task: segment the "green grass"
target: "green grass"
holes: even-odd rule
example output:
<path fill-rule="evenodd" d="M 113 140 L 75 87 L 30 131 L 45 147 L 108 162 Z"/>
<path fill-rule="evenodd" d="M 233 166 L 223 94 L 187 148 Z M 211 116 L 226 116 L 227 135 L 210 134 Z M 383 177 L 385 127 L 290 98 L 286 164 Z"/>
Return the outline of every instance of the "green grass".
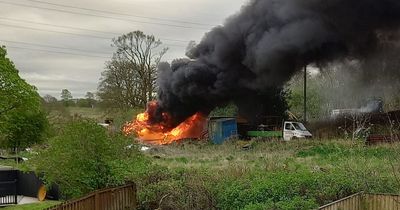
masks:
<path fill-rule="evenodd" d="M 71 116 L 80 116 L 86 118 L 94 119 L 100 122 L 103 122 L 105 119 L 107 115 L 102 109 L 96 108 L 77 107 L 68 107 L 67 109 L 69 112 Z"/>
<path fill-rule="evenodd" d="M 145 209 L 162 207 L 176 209 L 293 209 L 295 205 L 299 209 L 311 209 L 361 191 L 376 193 L 400 193 L 400 183 L 397 179 L 400 174 L 400 144 L 386 144 L 374 146 L 365 146 L 362 141 L 338 140 L 300 140 L 288 142 L 255 140 L 250 142 L 236 141 L 227 142 L 222 145 L 215 145 L 205 142 L 189 142 L 164 146 L 154 146 L 146 155 L 155 165 L 142 177 L 136 181 L 139 185 L 139 195 L 141 206 Z M 162 198 L 162 204 L 158 204 Z"/>
<path fill-rule="evenodd" d="M 162 146 L 153 146 L 142 155 L 138 152 L 118 158 L 114 158 L 110 167 L 111 176 L 126 180 L 132 180 L 137 184 L 140 209 L 266 209 L 289 210 L 294 209 L 305 210 L 312 209 L 361 191 L 375 193 L 400 193 L 400 144 L 385 144 L 373 146 L 366 146 L 364 142 L 341 139 L 328 139 L 296 140 L 288 142 L 262 139 L 258 138 L 251 141 L 240 141 L 234 140 L 228 141 L 221 145 L 214 145 L 206 141 L 188 141 Z M 125 113 L 117 119 L 122 120 L 136 114 L 132 113 Z"/>
<path fill-rule="evenodd" d="M 300 140 L 288 142 L 273 141 L 265 142 L 260 141 L 244 142 L 240 141 L 228 142 L 219 146 L 205 143 L 158 146 L 154 147 L 148 154 L 149 157 L 160 157 L 153 160 L 156 164 L 169 168 L 192 168 L 214 170 L 230 170 L 240 168 L 244 168 L 250 172 L 261 170 L 267 172 L 285 170 L 289 167 L 300 167 L 311 171 L 317 168 L 325 170 L 345 170 L 349 164 L 358 165 L 362 167 L 371 167 L 380 171 L 379 173 L 394 178 L 392 171 L 394 167 L 390 164 L 394 162 L 400 166 L 395 160 L 400 160 L 400 144 L 396 144 L 372 146 L 365 146 L 362 142 L 343 140 Z M 251 145 L 249 149 L 244 149 L 243 145 Z M 361 162 L 368 162 L 368 165 L 362 165 Z"/>
<path fill-rule="evenodd" d="M 2 209 L 6 210 L 42 210 L 52 206 L 56 205 L 60 203 L 59 201 L 44 201 L 39 203 L 27 204 L 17 205 L 9 206 Z"/>

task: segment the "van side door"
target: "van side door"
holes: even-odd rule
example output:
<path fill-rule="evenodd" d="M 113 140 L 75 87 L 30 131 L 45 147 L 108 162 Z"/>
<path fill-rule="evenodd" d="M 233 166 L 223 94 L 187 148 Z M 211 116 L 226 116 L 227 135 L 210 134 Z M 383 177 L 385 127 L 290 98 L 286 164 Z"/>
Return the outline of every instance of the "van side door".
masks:
<path fill-rule="evenodd" d="M 283 134 L 283 138 L 285 141 L 289 141 L 293 138 L 294 134 L 294 129 L 295 131 L 293 124 L 289 122 L 285 122 L 284 125 Z"/>

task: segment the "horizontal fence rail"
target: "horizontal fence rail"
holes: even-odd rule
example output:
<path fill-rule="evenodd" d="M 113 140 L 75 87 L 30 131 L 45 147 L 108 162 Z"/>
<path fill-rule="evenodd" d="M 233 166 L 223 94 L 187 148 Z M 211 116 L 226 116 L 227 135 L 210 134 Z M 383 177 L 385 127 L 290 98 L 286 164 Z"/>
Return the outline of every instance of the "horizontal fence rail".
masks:
<path fill-rule="evenodd" d="M 320 210 L 400 210 L 400 195 L 382 194 L 374 194 L 358 193 L 353 195 L 334 202 L 323 206 L 318 209 Z"/>
<path fill-rule="evenodd" d="M 118 187 L 105 189 L 96 191 L 85 196 L 81 198 L 75 199 L 46 209 L 48 210 L 132 210 L 136 209 L 137 205 L 136 194 L 136 185 L 132 183 L 130 184 Z"/>
<path fill-rule="evenodd" d="M 364 193 L 358 193 L 342 199 L 326 205 L 319 208 L 319 210 L 363 210 L 361 207 L 361 202 L 363 194 Z"/>

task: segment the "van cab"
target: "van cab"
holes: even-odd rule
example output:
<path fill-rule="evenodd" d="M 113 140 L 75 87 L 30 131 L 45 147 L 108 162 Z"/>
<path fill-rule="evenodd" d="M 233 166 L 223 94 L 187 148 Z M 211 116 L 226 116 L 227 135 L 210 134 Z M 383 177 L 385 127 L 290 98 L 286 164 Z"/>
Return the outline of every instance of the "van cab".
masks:
<path fill-rule="evenodd" d="M 303 124 L 299 122 L 294 122 L 286 121 L 284 122 L 283 131 L 283 140 L 285 141 L 289 141 L 293 139 L 306 138 L 312 138 L 312 135 L 306 128 Z"/>

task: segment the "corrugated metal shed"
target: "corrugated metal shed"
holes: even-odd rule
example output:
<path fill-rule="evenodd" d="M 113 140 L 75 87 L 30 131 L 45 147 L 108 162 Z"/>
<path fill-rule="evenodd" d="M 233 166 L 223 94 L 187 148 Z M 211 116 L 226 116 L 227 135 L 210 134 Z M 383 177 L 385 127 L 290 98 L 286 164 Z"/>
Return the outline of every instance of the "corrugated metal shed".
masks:
<path fill-rule="evenodd" d="M 237 135 L 237 123 L 235 118 L 226 118 L 221 117 L 217 118 L 210 118 L 208 127 L 210 140 L 215 144 L 221 144 L 226 140 L 229 138 Z"/>

